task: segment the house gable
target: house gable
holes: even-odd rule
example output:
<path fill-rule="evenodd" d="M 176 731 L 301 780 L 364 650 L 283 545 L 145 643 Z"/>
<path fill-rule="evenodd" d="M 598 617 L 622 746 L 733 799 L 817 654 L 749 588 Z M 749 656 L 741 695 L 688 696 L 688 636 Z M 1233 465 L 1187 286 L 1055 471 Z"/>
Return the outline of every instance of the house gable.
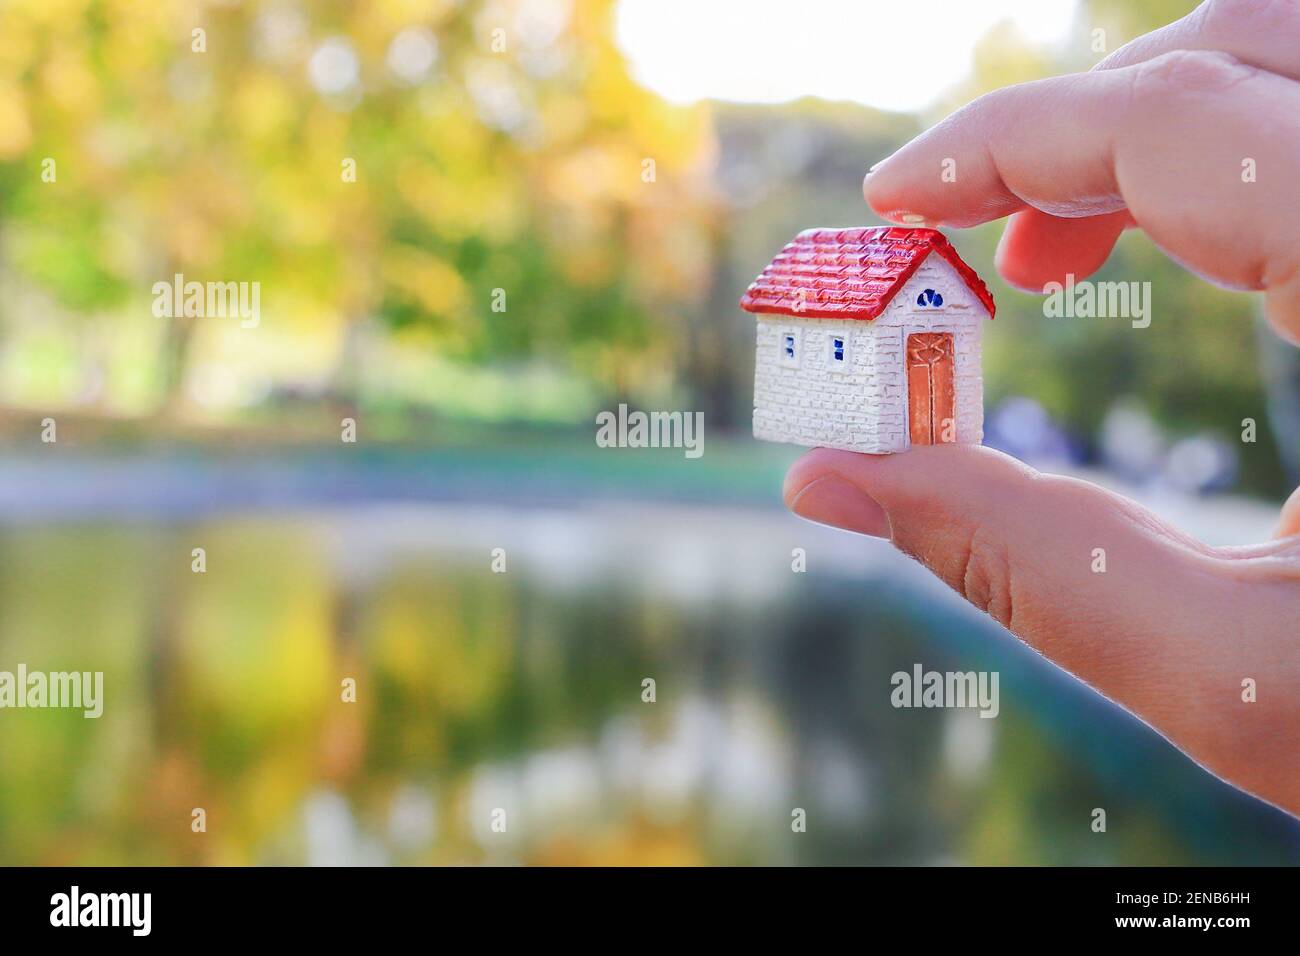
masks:
<path fill-rule="evenodd" d="M 870 323 L 871 327 L 881 326 L 942 324 L 967 321 L 978 322 L 990 317 L 982 300 L 967 286 L 962 277 L 944 258 L 930 254 L 919 266 L 910 278 L 902 286 L 881 315 Z"/>

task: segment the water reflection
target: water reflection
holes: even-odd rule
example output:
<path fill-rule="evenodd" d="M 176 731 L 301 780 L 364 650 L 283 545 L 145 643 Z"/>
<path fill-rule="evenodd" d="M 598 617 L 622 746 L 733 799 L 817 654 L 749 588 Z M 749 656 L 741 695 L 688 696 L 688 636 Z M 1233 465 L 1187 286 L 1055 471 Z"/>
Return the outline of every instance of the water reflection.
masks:
<path fill-rule="evenodd" d="M 1146 730 L 1045 666 L 883 547 L 766 512 L 656 505 L 513 510 L 426 505 L 223 519 L 196 525 L 27 526 L 0 534 L 0 665 L 105 671 L 106 709 L 98 722 L 60 711 L 0 712 L 0 863 L 668 863 L 1208 863 L 1294 860 L 1298 841 L 1295 824 L 1214 782 Z M 893 709 L 888 675 L 919 663 L 932 668 L 1000 671 L 1002 714 L 984 721 L 974 711 Z M 1091 808 L 1107 808 L 1108 833 L 1091 832 Z M 806 549 L 808 573 L 791 572 L 793 548 Z M 205 548 L 206 573 L 191 572 L 193 548 Z M 491 549 L 504 548 L 507 572 L 492 572 Z M 206 833 L 191 830 L 195 807 L 206 811 Z M 356 680 L 356 703 L 340 699 L 346 678 Z M 645 678 L 655 680 L 655 702 L 643 701 Z M 807 832 L 791 828 L 801 810 Z"/>

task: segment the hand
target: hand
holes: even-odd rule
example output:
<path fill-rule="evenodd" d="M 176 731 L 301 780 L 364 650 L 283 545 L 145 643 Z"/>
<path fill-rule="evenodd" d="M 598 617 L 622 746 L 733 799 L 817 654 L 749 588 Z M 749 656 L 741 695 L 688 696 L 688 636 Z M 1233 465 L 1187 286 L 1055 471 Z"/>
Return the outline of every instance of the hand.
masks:
<path fill-rule="evenodd" d="M 794 464 L 784 486 L 788 507 L 808 519 L 888 539 L 1042 654 L 1139 716 L 1209 770 L 1237 786 L 1300 816 L 1300 489 L 1284 505 L 1278 541 L 1244 548 L 1210 548 L 1169 527 L 1136 504 L 1081 480 L 1040 474 L 1000 453 L 977 446 L 948 444 L 885 457 L 816 449 Z M 1071 273 L 1081 279 L 1102 265 L 1122 230 L 1136 224 L 1176 261 L 1217 284 L 1264 292 L 1268 317 L 1279 333 L 1300 344 L 1300 123 L 1300 4 L 1291 0 L 1210 0 L 1187 17 L 1124 46 L 1090 72 L 1013 86 L 982 97 L 897 151 L 867 175 L 863 190 L 870 207 L 889 220 L 963 227 L 1010 215 L 997 255 L 998 270 L 1011 284 L 1036 290 Z M 956 160 L 957 182 L 944 182 L 939 175 L 944 159 Z M 1243 182 L 1243 159 L 1254 159 L 1258 181 Z M 1105 548 L 1106 573 L 1093 572 L 1095 548 Z M 1257 686 L 1257 702 L 1242 702 L 1246 677 Z"/>

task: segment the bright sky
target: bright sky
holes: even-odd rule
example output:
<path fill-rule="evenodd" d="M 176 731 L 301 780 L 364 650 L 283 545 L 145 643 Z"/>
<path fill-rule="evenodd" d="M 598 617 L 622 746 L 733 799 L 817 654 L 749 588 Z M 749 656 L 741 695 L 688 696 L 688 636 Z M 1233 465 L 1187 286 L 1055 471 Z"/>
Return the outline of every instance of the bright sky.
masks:
<path fill-rule="evenodd" d="M 924 107 L 967 74 L 974 45 L 990 27 L 1009 18 L 1028 40 L 1046 44 L 1063 38 L 1072 23 L 1077 0 L 696 0 L 676 4 L 655 0 L 620 0 L 616 35 L 638 81 L 675 103 L 713 98 L 751 102 L 777 102 L 810 95 L 833 100 L 853 100 L 882 109 L 908 111 Z"/>

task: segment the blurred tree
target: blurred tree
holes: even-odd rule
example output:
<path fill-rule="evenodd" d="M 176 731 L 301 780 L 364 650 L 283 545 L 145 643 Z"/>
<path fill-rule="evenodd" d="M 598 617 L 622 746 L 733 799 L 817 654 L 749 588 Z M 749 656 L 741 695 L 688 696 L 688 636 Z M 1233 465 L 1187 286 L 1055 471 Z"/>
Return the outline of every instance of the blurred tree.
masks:
<path fill-rule="evenodd" d="M 676 322 L 680 304 L 702 289 L 709 273 L 708 120 L 704 110 L 670 107 L 632 83 L 612 42 L 611 0 L 489 0 L 480 4 L 386 0 L 209 4 L 115 0 L 30 0 L 0 8 L 0 190 L 6 253 L 12 281 L 47 291 L 61 308 L 87 319 L 140 308 L 153 283 L 182 272 L 188 280 L 260 281 L 269 328 L 297 340 L 325 339 L 335 357 L 335 384 L 358 381 L 346 330 L 373 317 L 425 349 L 473 362 L 539 355 L 562 364 L 574 361 L 612 389 L 663 372 L 662 325 Z M 178 317 L 157 340 L 158 399 L 165 405 L 177 397 L 202 334 L 194 318 Z M 57 181 L 41 179 L 46 158 L 55 160 Z"/>

